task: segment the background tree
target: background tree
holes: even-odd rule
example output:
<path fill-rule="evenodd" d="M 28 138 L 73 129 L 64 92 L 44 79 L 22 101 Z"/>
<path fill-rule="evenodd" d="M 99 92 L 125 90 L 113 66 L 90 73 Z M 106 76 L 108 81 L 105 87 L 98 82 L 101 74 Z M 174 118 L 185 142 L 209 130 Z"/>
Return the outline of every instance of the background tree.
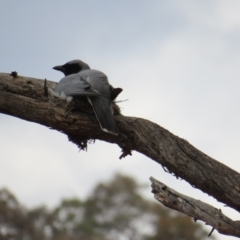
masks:
<path fill-rule="evenodd" d="M 25 239 L 38 240 L 42 239 L 61 240 L 75 240 L 80 239 L 87 240 L 125 240 L 148 240 L 167 239 L 202 240 L 206 238 L 207 233 L 199 224 L 195 224 L 190 218 L 174 211 L 163 208 L 157 203 L 144 199 L 140 193 L 143 186 L 138 183 L 132 178 L 125 176 L 117 175 L 108 182 L 98 184 L 93 190 L 85 201 L 77 199 L 68 199 L 62 200 L 60 204 L 51 210 L 44 207 L 40 207 L 30 210 L 22 206 L 12 194 L 8 190 L 4 189 L 0 191 L 0 239 L 4 240 L 11 239 L 17 239 L 21 240 Z"/>
<path fill-rule="evenodd" d="M 6 189 L 2 189 L 0 192 L 0 240 L 19 239 L 30 239 L 39 240 L 44 239 L 45 235 L 43 230 L 44 230 L 45 225 L 38 226 L 37 222 L 32 220 L 31 214 L 28 209 L 22 206 L 18 201 L 13 194 Z M 44 216 L 44 211 L 41 209 L 41 216 Z"/>

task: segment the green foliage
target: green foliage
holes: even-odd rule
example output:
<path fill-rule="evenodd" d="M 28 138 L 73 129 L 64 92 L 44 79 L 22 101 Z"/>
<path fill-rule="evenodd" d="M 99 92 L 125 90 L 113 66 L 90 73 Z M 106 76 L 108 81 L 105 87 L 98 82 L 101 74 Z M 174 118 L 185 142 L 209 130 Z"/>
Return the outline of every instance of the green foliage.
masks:
<path fill-rule="evenodd" d="M 29 212 L 22 206 L 18 202 L 14 195 L 10 193 L 7 189 L 2 189 L 0 192 L 0 240 L 19 239 L 19 240 L 24 239 L 28 240 L 29 239 L 40 240 L 45 238 L 44 234 L 42 230 L 37 228 L 34 223 L 29 216 Z"/>
<path fill-rule="evenodd" d="M 41 207 L 29 210 L 20 205 L 17 200 L 8 190 L 4 189 L 0 190 L 0 240 L 14 239 L 25 240 L 40 240 L 44 239 L 49 240 L 112 240 L 110 239 L 119 240 L 156 240 L 160 239 L 183 240 L 201 240 L 206 239 L 207 233 L 203 230 L 201 226 L 193 222 L 190 218 L 175 211 L 171 211 L 163 207 L 157 202 L 148 201 L 142 197 L 140 193 L 142 186 L 137 183 L 134 179 L 124 176 L 116 175 L 112 180 L 106 183 L 101 183 L 97 185 L 88 198 L 84 201 L 77 199 L 71 199 L 63 200 L 56 208 L 51 211 L 44 207 Z"/>

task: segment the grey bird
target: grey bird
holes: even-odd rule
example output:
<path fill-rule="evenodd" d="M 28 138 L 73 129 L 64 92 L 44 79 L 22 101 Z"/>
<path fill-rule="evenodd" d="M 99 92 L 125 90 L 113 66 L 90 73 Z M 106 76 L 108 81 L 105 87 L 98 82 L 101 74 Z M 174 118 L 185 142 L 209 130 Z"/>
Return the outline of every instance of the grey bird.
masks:
<path fill-rule="evenodd" d="M 84 62 L 80 60 L 73 60 L 68 62 L 63 65 L 59 65 L 52 68 L 55 70 L 60 71 L 66 76 L 77 73 L 81 71 L 90 69 L 89 65 Z M 110 85 L 111 91 L 111 100 L 115 100 L 117 97 L 122 91 L 122 89 L 120 88 L 115 88 Z"/>
<path fill-rule="evenodd" d="M 51 92 L 54 96 L 71 101 L 73 97 L 80 96 L 86 96 L 93 109 L 102 130 L 109 133 L 113 134 L 118 135 L 118 129 L 115 121 L 113 115 L 112 102 L 122 90 L 114 91 L 114 89 L 109 83 L 106 75 L 98 70 L 93 70 L 85 63 L 79 60 L 74 60 L 60 66 L 56 66 L 52 69 L 58 70 L 64 73 L 65 77 L 61 79 L 55 88 Z"/>

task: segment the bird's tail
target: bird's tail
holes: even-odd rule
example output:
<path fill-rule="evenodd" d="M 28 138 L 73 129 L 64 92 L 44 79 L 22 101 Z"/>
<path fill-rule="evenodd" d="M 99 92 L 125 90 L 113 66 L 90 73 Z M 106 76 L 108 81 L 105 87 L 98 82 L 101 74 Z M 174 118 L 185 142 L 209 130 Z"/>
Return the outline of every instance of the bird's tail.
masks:
<path fill-rule="evenodd" d="M 106 132 L 108 132 L 115 135 L 118 135 L 118 129 L 115 121 L 113 116 L 111 102 L 108 98 L 100 96 L 95 96 L 97 97 L 88 97 L 88 100 L 92 106 L 98 121 L 102 130 Z"/>

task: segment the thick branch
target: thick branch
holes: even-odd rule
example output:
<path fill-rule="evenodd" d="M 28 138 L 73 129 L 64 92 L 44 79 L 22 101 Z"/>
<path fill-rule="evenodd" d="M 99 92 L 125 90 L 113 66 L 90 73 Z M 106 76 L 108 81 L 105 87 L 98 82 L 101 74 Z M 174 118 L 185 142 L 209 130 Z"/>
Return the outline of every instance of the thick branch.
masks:
<path fill-rule="evenodd" d="M 203 202 L 199 200 L 194 199 L 184 195 L 170 188 L 164 184 L 151 177 L 150 179 L 152 183 L 152 191 L 156 200 L 157 200 L 167 207 L 181 212 L 194 218 L 194 220 L 201 220 L 215 229 L 222 234 L 229 235 L 237 237 L 240 237 L 240 221 L 234 221 L 229 218 L 222 213 L 221 210 L 215 208 L 210 205 Z"/>
<path fill-rule="evenodd" d="M 118 144 L 126 153 L 130 150 L 135 150 L 147 156 L 160 164 L 171 173 L 187 181 L 193 186 L 198 188 L 220 201 L 233 208 L 240 211 L 240 188 L 239 190 L 240 175 L 235 171 L 211 158 L 195 148 L 185 140 L 178 137 L 158 125 L 147 120 L 138 118 L 121 116 L 121 115 L 115 117 L 120 131 L 120 136 L 115 136 L 102 132 L 90 107 L 85 99 L 82 99 L 79 104 L 80 111 L 76 112 L 70 111 L 66 117 L 66 103 L 52 97 L 44 97 L 44 81 L 42 80 L 24 77 L 13 77 L 8 74 L 0 73 L 0 112 L 44 125 L 62 132 L 66 134 L 76 143 L 78 143 L 78 139 L 84 136 L 88 139 L 98 139 L 112 143 Z M 53 87 L 54 83 L 48 81 L 48 86 Z"/>

